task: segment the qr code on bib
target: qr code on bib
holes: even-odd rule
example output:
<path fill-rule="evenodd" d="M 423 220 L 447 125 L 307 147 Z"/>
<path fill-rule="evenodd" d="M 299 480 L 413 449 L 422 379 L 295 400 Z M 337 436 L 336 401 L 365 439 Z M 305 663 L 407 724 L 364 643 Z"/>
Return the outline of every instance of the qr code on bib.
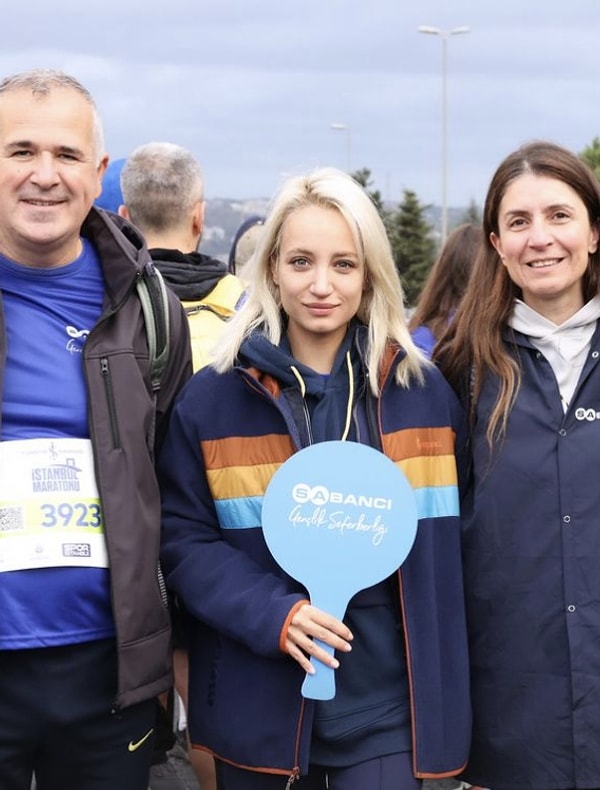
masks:
<path fill-rule="evenodd" d="M 24 529 L 23 509 L 19 507 L 0 507 L 0 531 L 20 530 Z"/>

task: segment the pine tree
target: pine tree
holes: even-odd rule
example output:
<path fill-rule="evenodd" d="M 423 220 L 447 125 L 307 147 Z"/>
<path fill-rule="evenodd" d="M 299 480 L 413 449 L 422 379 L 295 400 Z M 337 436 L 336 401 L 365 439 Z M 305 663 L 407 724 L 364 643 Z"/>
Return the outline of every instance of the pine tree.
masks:
<path fill-rule="evenodd" d="M 432 235 L 432 228 L 425 218 L 426 207 L 421 205 L 415 192 L 405 189 L 402 203 L 395 209 L 389 210 L 385 208 L 380 190 L 372 190 L 371 171 L 366 167 L 352 173 L 352 177 L 367 191 L 378 210 L 386 228 L 396 266 L 402 282 L 408 306 L 414 305 L 436 256 L 436 243 Z"/>
<path fill-rule="evenodd" d="M 600 180 L 600 137 L 595 137 L 590 145 L 588 146 L 581 152 L 580 157 L 595 173 L 597 178 Z"/>
<path fill-rule="evenodd" d="M 424 214 L 426 207 L 421 205 L 415 192 L 405 189 L 403 193 L 403 199 L 397 210 L 386 213 L 385 221 L 395 261 L 405 292 L 408 306 L 414 306 L 436 256 L 436 244 L 432 236 L 432 229 L 426 220 Z"/>
<path fill-rule="evenodd" d="M 462 216 L 461 220 L 459 224 L 466 223 L 477 225 L 481 224 L 482 220 L 482 214 L 479 205 L 472 198 L 467 209 Z"/>
<path fill-rule="evenodd" d="M 380 190 L 373 190 L 371 186 L 373 182 L 370 169 L 366 168 L 363 168 L 352 173 L 351 175 L 367 192 L 375 204 L 375 205 L 383 219 L 385 212 L 382 196 Z"/>

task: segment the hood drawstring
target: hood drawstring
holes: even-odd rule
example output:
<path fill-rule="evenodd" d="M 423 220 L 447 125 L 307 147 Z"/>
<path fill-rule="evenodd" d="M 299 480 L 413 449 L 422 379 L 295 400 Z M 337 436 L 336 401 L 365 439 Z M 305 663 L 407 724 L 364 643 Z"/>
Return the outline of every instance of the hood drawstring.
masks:
<path fill-rule="evenodd" d="M 345 356 L 348 373 L 348 380 L 349 384 L 348 395 L 348 399 L 346 407 L 346 418 L 345 425 L 340 440 L 346 441 L 350 431 L 355 388 L 354 375 L 350 352 L 348 349 Z M 310 414 L 305 400 L 306 392 L 306 385 L 298 369 L 294 365 L 290 365 L 290 369 L 298 383 L 303 402 L 303 408 L 305 416 L 311 445 L 313 442 L 313 438 Z"/>
<path fill-rule="evenodd" d="M 346 351 L 346 362 L 348 371 L 349 385 L 349 394 L 346 413 L 346 424 L 341 438 L 342 442 L 346 440 L 350 430 L 352 415 L 352 409 L 354 398 L 354 373 L 351 362 L 350 351 Z"/>
<path fill-rule="evenodd" d="M 306 386 L 304 381 L 300 373 L 297 368 L 293 365 L 291 365 L 290 368 L 293 374 L 298 382 L 302 398 L 305 398 L 306 392 Z"/>

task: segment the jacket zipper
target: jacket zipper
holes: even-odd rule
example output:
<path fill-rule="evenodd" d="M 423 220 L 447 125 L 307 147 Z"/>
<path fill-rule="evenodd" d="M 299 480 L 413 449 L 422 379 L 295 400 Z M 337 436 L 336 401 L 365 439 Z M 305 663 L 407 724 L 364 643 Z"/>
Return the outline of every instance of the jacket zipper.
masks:
<path fill-rule="evenodd" d="M 108 358 L 104 357 L 100 360 L 101 373 L 104 381 L 104 386 L 108 407 L 114 448 L 120 448 L 120 436 L 117 423 L 115 403 Z M 111 715 L 118 715 L 121 709 L 117 695 L 111 707 Z M 119 645 L 119 640 L 118 633 L 116 633 L 116 638 L 117 650 Z M 111 596 L 112 606 L 114 607 L 113 593 L 111 588 Z M 101 501 L 102 501 L 101 487 L 99 483 L 99 490 Z M 115 624 L 115 630 L 117 629 L 116 618 L 114 618 Z M 108 547 L 108 537 L 105 535 L 106 542 Z"/>
<path fill-rule="evenodd" d="M 312 431 L 312 425 L 309 411 L 306 403 L 303 397 L 303 410 L 305 418 L 306 426 L 310 445 L 314 445 L 314 439 Z"/>
<path fill-rule="evenodd" d="M 169 605 L 168 596 L 166 585 L 162 568 L 159 561 L 157 568 L 158 581 L 161 598 L 166 609 Z"/>
<path fill-rule="evenodd" d="M 303 723 L 305 716 L 305 700 L 302 699 L 297 728 L 295 750 L 295 758 L 296 764 L 288 778 L 286 785 L 285 790 L 289 790 L 294 783 L 301 780 L 299 763 L 299 755 L 301 734 Z M 269 399 L 278 412 L 281 413 L 280 409 L 272 395 L 253 377 L 242 370 L 242 376 L 250 387 L 261 396 Z M 312 428 L 309 411 L 306 403 L 303 397 L 303 407 L 310 444 L 313 444 Z M 300 442 L 296 449 L 301 449 L 302 445 Z M 290 438 L 294 441 L 291 431 Z"/>
<path fill-rule="evenodd" d="M 103 357 L 100 361 L 101 371 L 103 379 L 109 414 L 113 444 L 115 449 L 120 449 L 121 445 L 119 428 L 118 424 L 114 393 L 109 365 L 109 361 L 107 357 Z"/>
<path fill-rule="evenodd" d="M 120 434 L 116 412 L 115 402 L 108 357 L 103 357 L 100 361 L 101 374 L 104 381 L 104 385 L 108 406 L 113 442 L 116 449 L 121 448 Z M 105 315 L 100 318 L 97 324 L 93 327 L 92 332 L 96 333 L 101 325 L 116 314 L 126 302 L 135 286 L 134 284 L 118 305 L 117 305 Z M 95 464 L 97 469 L 97 452 L 94 439 L 96 428 L 94 421 L 90 415 L 90 435 Z M 118 697 L 118 691 L 110 710 L 113 715 L 118 715 L 122 709 Z M 84 376 L 88 393 L 88 398 L 90 405 L 92 400 L 89 396 L 89 390 L 90 384 L 85 363 L 86 358 L 86 348 L 84 347 L 83 355 L 84 359 Z M 117 651 L 121 649 L 121 643 L 117 618 L 115 616 L 114 620 Z M 104 499 L 102 480 L 97 476 L 97 483 L 101 503 Z M 107 530 L 105 526 L 105 537 L 110 562 L 110 547 Z M 114 593 L 111 586 L 110 594 L 113 611 L 115 607 Z M 139 272 L 136 276 L 140 276 Z"/>

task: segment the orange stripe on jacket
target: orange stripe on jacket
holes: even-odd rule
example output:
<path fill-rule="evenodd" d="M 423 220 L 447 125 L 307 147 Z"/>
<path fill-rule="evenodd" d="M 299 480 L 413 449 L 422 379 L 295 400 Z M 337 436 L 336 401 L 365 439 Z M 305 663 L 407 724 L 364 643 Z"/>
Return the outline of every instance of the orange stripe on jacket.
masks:
<path fill-rule="evenodd" d="M 454 454 L 455 444 L 455 434 L 451 427 L 421 427 L 417 428 L 406 429 L 383 435 L 383 449 L 386 455 L 394 461 L 400 461 L 411 458 L 426 456 L 445 456 Z"/>
<path fill-rule="evenodd" d="M 201 446 L 207 470 L 221 469 L 226 467 L 281 463 L 293 454 L 294 448 L 290 436 L 286 434 L 269 434 L 261 436 L 242 437 L 238 436 L 219 439 L 202 441 Z"/>

